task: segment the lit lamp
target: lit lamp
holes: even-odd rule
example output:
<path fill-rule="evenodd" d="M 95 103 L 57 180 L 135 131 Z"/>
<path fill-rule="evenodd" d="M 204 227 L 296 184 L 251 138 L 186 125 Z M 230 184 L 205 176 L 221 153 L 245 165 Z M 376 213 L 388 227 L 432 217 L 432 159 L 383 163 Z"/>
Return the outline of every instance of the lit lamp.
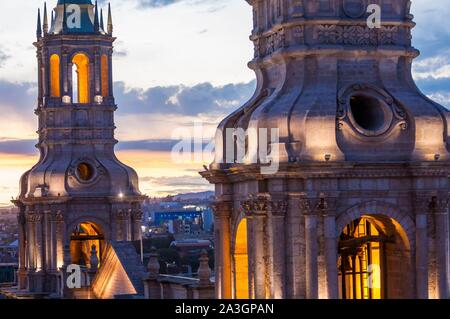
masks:
<path fill-rule="evenodd" d="M 331 159 L 331 154 L 325 154 L 324 159 L 325 157 L 325 161 L 329 162 Z"/>
<path fill-rule="evenodd" d="M 62 97 L 62 102 L 65 104 L 71 104 L 71 97 L 67 95 L 66 95 Z"/>
<path fill-rule="evenodd" d="M 124 195 L 122 192 L 118 194 L 118 198 L 121 199 L 125 198 L 124 197 Z"/>
<path fill-rule="evenodd" d="M 103 102 L 103 96 L 99 95 L 96 95 L 94 98 L 95 103 L 100 104 L 104 103 Z"/>

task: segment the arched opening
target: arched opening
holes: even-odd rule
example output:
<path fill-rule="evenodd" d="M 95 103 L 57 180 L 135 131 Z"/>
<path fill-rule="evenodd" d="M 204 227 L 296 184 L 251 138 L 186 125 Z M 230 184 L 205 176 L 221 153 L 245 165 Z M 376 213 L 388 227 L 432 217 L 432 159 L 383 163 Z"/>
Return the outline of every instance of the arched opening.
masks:
<path fill-rule="evenodd" d="M 101 60 L 101 71 L 102 91 L 102 96 L 105 97 L 109 96 L 109 66 L 108 59 L 107 55 L 103 54 Z"/>
<path fill-rule="evenodd" d="M 363 215 L 346 226 L 340 236 L 338 265 L 339 275 L 339 290 L 341 299 L 376 299 L 399 298 L 409 298 L 413 295 L 411 259 L 409 243 L 405 232 L 399 223 L 386 216 Z"/>
<path fill-rule="evenodd" d="M 50 58 L 50 93 L 51 97 L 60 97 L 60 59 L 59 55 L 55 54 L 52 54 Z"/>
<path fill-rule="evenodd" d="M 233 258 L 234 256 L 235 291 L 235 295 L 236 299 L 249 299 L 250 296 L 249 291 L 249 262 L 248 258 L 247 227 L 247 220 L 245 217 L 239 224 L 236 234 L 235 244 Z"/>
<path fill-rule="evenodd" d="M 72 263 L 84 266 L 91 267 L 91 256 L 94 252 L 100 263 L 102 254 L 104 247 L 104 235 L 101 229 L 97 224 L 89 222 L 84 222 L 77 225 L 73 231 L 71 235 L 70 248 Z"/>
<path fill-rule="evenodd" d="M 74 56 L 72 60 L 73 65 L 72 70 L 72 79 L 73 101 L 74 103 L 78 103 L 85 104 L 90 102 L 89 83 L 89 58 L 85 54 L 79 53 Z"/>

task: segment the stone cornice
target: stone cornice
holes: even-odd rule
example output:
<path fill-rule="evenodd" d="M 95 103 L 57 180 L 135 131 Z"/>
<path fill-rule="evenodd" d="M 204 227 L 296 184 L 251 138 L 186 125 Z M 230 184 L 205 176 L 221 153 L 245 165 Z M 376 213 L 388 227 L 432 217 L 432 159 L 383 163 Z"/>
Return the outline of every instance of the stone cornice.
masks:
<path fill-rule="evenodd" d="M 109 196 L 76 197 L 67 196 L 63 197 L 50 197 L 52 196 L 44 197 L 38 197 L 20 198 L 13 201 L 20 205 L 21 204 L 26 206 L 33 205 L 49 205 L 68 204 L 89 203 L 87 204 L 102 202 L 113 204 L 122 204 L 139 203 L 149 198 L 147 196 L 140 195 L 136 196 L 125 196 L 124 198 L 120 198 Z"/>
<path fill-rule="evenodd" d="M 270 29 L 262 32 L 255 32 L 249 37 L 252 41 L 275 34 L 281 30 L 286 29 L 298 27 L 311 26 L 323 25 L 344 26 L 354 26 L 367 27 L 367 21 L 356 21 L 350 18 L 342 18 L 336 19 L 326 18 L 312 19 L 304 18 L 302 19 L 298 19 L 281 23 L 274 24 Z M 413 28 L 417 25 L 415 22 L 406 20 L 390 19 L 383 20 L 382 28 L 391 27 L 400 27 Z"/>
<path fill-rule="evenodd" d="M 433 162 L 401 163 L 349 163 L 347 162 L 330 164 L 326 163 L 310 162 L 310 163 L 305 162 L 303 163 L 284 163 L 280 164 L 280 169 L 278 173 L 271 175 L 263 175 L 261 174 L 259 165 L 237 165 L 227 169 L 221 170 L 211 170 L 199 173 L 210 182 L 215 184 L 224 183 L 232 183 L 260 178 L 266 179 L 279 178 L 299 178 L 303 179 L 324 178 L 394 178 L 401 177 L 405 178 L 432 177 L 449 177 L 450 173 L 450 167 L 447 163 L 441 162 L 437 163 Z"/>

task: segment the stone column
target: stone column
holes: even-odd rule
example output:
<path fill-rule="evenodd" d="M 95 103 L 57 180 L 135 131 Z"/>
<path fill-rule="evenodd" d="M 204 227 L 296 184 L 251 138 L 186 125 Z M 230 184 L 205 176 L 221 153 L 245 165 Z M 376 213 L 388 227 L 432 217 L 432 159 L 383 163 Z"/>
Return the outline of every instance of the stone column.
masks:
<path fill-rule="evenodd" d="M 306 254 L 305 258 L 306 264 L 305 270 L 306 274 L 306 299 L 318 299 L 318 266 L 317 262 L 318 252 L 317 229 L 317 217 L 314 213 L 310 208 L 310 203 L 308 199 L 302 197 L 301 203 L 302 209 L 305 215 L 305 250 Z"/>
<path fill-rule="evenodd" d="M 114 240 L 119 241 L 125 241 L 126 239 L 126 231 L 127 227 L 126 222 L 126 213 L 123 209 L 118 209 L 114 217 L 115 221 L 116 230 L 115 234 L 115 238 L 111 238 Z"/>
<path fill-rule="evenodd" d="M 141 240 L 142 234 L 142 227 L 141 229 L 143 213 L 142 211 L 136 211 L 132 213 L 132 218 L 133 236 L 132 240 L 136 241 Z"/>
<path fill-rule="evenodd" d="M 95 82 L 93 96 L 102 95 L 101 92 L 101 56 L 100 47 L 96 47 L 94 50 L 94 70 L 93 78 Z"/>
<path fill-rule="evenodd" d="M 27 270 L 29 271 L 33 271 L 36 269 L 35 256 L 35 230 L 34 213 L 32 212 L 28 212 L 26 216 L 27 226 L 27 247 L 28 261 Z"/>
<path fill-rule="evenodd" d="M 232 299 L 231 259 L 231 241 L 230 220 L 232 212 L 232 202 L 216 202 L 213 206 L 215 221 L 215 238 L 216 260 L 215 264 L 216 284 L 216 295 L 218 299 Z"/>
<path fill-rule="evenodd" d="M 269 264 L 272 260 L 272 259 L 269 253 L 272 249 L 268 247 L 271 245 L 269 233 L 271 227 L 267 227 L 269 206 L 271 203 L 269 199 L 265 196 L 259 196 L 243 203 L 243 208 L 252 224 L 252 233 L 251 237 L 253 250 L 252 251 L 252 270 L 254 278 L 253 287 L 253 295 L 255 299 L 265 299 L 270 297 L 270 289 L 272 285 L 270 269 L 274 266 Z"/>
<path fill-rule="evenodd" d="M 54 245 L 56 245 L 56 268 L 59 268 L 63 266 L 64 262 L 64 257 L 65 227 L 64 216 L 62 212 L 63 211 L 58 211 L 54 217 L 55 219 L 55 241 Z"/>
<path fill-rule="evenodd" d="M 437 288 L 437 298 L 442 299 L 448 298 L 448 292 L 447 263 L 449 239 L 448 214 L 448 206 L 449 202 L 447 196 L 443 196 L 435 199 L 434 209 L 436 233 L 435 247 L 436 255 Z"/>
<path fill-rule="evenodd" d="M 303 216 L 303 212 L 300 208 L 300 204 L 301 194 L 290 194 L 286 220 L 286 252 L 287 273 L 286 277 L 287 293 L 287 298 L 298 299 L 306 299 L 305 291 L 306 292 L 304 276 L 305 277 L 304 267 L 305 263 L 305 245 L 304 240 L 305 236 Z"/>
<path fill-rule="evenodd" d="M 38 271 L 39 271 L 43 270 L 44 266 L 43 241 L 42 230 L 42 226 L 43 214 L 41 213 L 36 213 L 35 216 L 35 240 L 36 262 L 36 267 Z"/>
<path fill-rule="evenodd" d="M 57 215 L 52 212 L 50 212 L 50 218 L 49 233 L 48 235 L 50 239 L 49 242 L 49 249 L 50 253 L 49 254 L 50 258 L 49 263 L 49 267 L 51 271 L 56 271 L 57 269 Z"/>
<path fill-rule="evenodd" d="M 132 239 L 132 232 L 133 228 L 132 219 L 132 210 L 130 209 L 126 211 L 124 226 L 125 225 L 125 234 L 126 241 L 131 241 Z"/>
<path fill-rule="evenodd" d="M 108 77 L 109 81 L 109 96 L 112 97 L 114 96 L 114 91 L 113 93 L 114 88 L 113 77 L 113 65 L 112 61 L 113 53 L 113 49 L 109 49 L 111 50 L 108 50 L 108 62 L 109 64 L 108 69 L 109 73 Z"/>
<path fill-rule="evenodd" d="M 26 289 L 26 277 L 25 273 L 26 269 L 26 228 L 25 230 L 26 224 L 26 220 L 24 210 L 24 208 L 20 207 L 20 211 L 17 217 L 18 218 L 19 238 L 19 250 L 18 254 L 19 259 L 18 278 L 18 283 L 19 289 Z"/>
<path fill-rule="evenodd" d="M 35 214 L 35 248 L 34 246 L 36 257 L 36 271 L 35 292 L 42 292 L 44 288 L 43 285 L 43 278 L 45 270 L 44 248 L 43 233 L 43 214 L 39 212 Z"/>
<path fill-rule="evenodd" d="M 60 63 L 60 67 L 62 82 L 62 96 L 64 96 L 68 95 L 72 96 L 72 103 L 74 99 L 72 95 L 73 94 L 72 81 L 72 61 L 69 61 L 68 54 L 69 54 L 68 49 L 67 47 L 62 47 L 62 55 Z"/>
<path fill-rule="evenodd" d="M 428 242 L 427 227 L 428 223 L 427 219 L 429 207 L 428 208 L 429 200 L 426 198 L 417 198 L 415 203 L 416 217 L 416 249 L 415 253 L 416 257 L 416 298 L 421 299 L 428 299 Z"/>
<path fill-rule="evenodd" d="M 270 210 L 268 224 L 272 226 L 270 227 L 269 240 L 270 253 L 271 291 L 270 297 L 273 299 L 285 299 L 286 295 L 286 245 L 285 236 L 286 232 L 285 225 L 285 218 L 287 211 L 287 202 L 283 200 L 278 201 L 272 201 L 270 204 Z"/>
<path fill-rule="evenodd" d="M 332 198 L 327 198 L 324 203 L 323 217 L 324 229 L 325 251 L 326 283 L 327 281 L 327 299 L 339 299 L 338 284 L 338 271 L 337 267 L 338 253 L 338 244 L 336 220 L 336 199 Z"/>
<path fill-rule="evenodd" d="M 253 239 L 254 254 L 253 252 L 254 260 L 254 267 L 253 271 L 255 279 L 254 288 L 255 292 L 254 293 L 255 299 L 266 299 L 266 279 L 267 273 L 265 255 L 265 225 L 267 216 L 263 214 L 254 214 L 252 218 L 253 230 Z"/>
<path fill-rule="evenodd" d="M 40 80 L 41 86 L 42 86 L 40 94 L 41 94 L 40 97 L 44 97 L 47 102 L 50 95 L 51 86 L 50 81 L 50 65 L 49 61 L 50 59 L 50 55 L 48 49 L 43 49 L 42 54 L 43 55 L 39 58 L 40 62 L 38 65 Z"/>

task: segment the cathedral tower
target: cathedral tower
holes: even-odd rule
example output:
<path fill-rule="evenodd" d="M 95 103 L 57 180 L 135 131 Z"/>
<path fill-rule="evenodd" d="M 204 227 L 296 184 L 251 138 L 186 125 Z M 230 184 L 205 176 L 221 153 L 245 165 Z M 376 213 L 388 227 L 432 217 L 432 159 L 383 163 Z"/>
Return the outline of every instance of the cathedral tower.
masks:
<path fill-rule="evenodd" d="M 255 48 L 255 56 L 248 66 L 256 72 L 257 86 L 255 94 L 249 101 L 220 124 L 216 140 L 216 160 L 202 175 L 216 186 L 215 220 L 216 252 L 216 293 L 219 298 L 324 298 L 361 299 L 392 298 L 447 298 L 449 294 L 449 221 L 448 209 L 450 161 L 449 126 L 450 112 L 418 91 L 411 74 L 412 61 L 420 54 L 411 44 L 411 31 L 414 26 L 410 0 L 246 0 L 253 8 L 254 26 L 251 38 Z M 251 129 L 261 135 L 264 130 L 278 129 L 279 138 L 265 145 L 252 138 Z M 259 150 L 270 149 L 269 159 L 280 164 L 277 172 L 266 174 L 261 169 L 267 160 Z M 248 131 L 244 144 L 246 152 L 236 152 L 237 134 Z M 370 14 L 381 10 L 381 25 L 371 25 Z"/>
<path fill-rule="evenodd" d="M 103 12 L 89 0 L 59 0 L 51 14 L 50 22 L 45 6 L 42 20 L 39 12 L 36 43 L 38 66 L 38 104 L 35 112 L 39 119 L 39 140 L 37 144 L 40 154 L 39 162 L 21 177 L 19 197 L 13 202 L 20 208 L 19 219 L 20 253 L 19 268 L 19 288 L 29 292 L 42 293 L 60 293 L 62 273 L 64 267 L 70 264 L 78 264 L 89 269 L 94 255 L 100 260 L 105 246 L 109 241 L 128 241 L 141 239 L 141 204 L 144 199 L 138 188 L 138 177 L 135 171 L 118 160 L 114 152 L 114 147 L 117 142 L 114 137 L 114 113 L 117 108 L 113 94 L 112 57 L 114 44 L 112 17 L 110 7 L 106 26 L 103 20 Z"/>

